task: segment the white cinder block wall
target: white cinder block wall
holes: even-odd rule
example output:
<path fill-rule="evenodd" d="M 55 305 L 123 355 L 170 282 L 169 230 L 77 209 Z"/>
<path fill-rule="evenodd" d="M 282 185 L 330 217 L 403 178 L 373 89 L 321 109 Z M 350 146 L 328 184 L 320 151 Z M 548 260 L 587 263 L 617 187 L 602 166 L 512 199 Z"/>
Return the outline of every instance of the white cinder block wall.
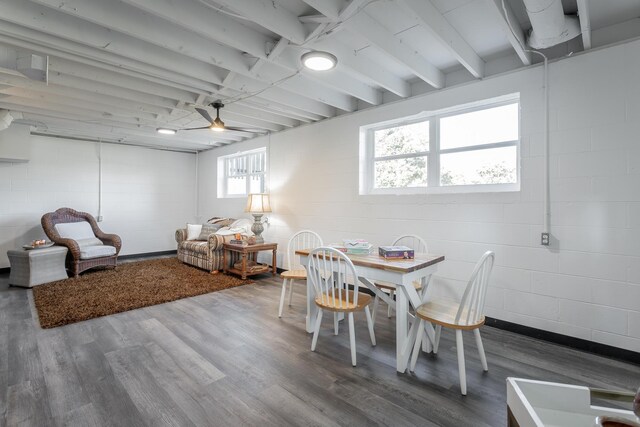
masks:
<path fill-rule="evenodd" d="M 388 243 L 401 233 L 417 233 L 426 239 L 432 252 L 447 256 L 431 288 L 434 293 L 458 295 L 477 260 L 487 248 L 496 252 L 497 259 L 487 301 L 487 314 L 499 319 L 640 352 L 640 162 L 640 40 L 571 57 L 550 64 L 551 197 L 553 247 L 546 248 L 539 245 L 543 216 L 543 109 L 542 70 L 540 66 L 482 80 L 286 131 L 264 138 L 200 154 L 200 210 L 203 215 L 242 215 L 245 199 L 216 199 L 216 157 L 260 146 L 269 146 L 272 205 L 274 210 L 265 238 L 279 243 L 283 253 L 289 235 L 303 228 L 315 229 L 328 243 L 352 237 L 369 239 L 374 244 Z M 521 95 L 521 143 L 522 191 L 507 193 L 402 196 L 359 196 L 358 191 L 359 126 L 415 114 L 423 110 L 434 110 L 516 92 Z"/>
<path fill-rule="evenodd" d="M 174 230 L 193 220 L 195 212 L 195 155 L 104 143 L 102 147 L 103 171 L 103 191 L 102 214 L 105 220 L 99 225 L 105 232 L 119 233 L 123 242 L 121 254 L 131 254 L 175 250 Z M 61 207 L 68 207 L 98 215 L 98 143 L 31 136 L 30 161 L 26 163 L 0 163 L 0 268 L 10 266 L 5 251 L 45 236 L 40 225 L 41 215 Z"/>

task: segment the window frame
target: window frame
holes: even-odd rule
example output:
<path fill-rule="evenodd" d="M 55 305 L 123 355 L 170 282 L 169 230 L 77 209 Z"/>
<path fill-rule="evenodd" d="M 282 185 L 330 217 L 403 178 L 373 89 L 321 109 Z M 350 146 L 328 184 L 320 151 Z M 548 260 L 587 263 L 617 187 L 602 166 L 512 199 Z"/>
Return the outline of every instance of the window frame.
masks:
<path fill-rule="evenodd" d="M 520 100 L 519 93 L 502 97 L 494 98 L 464 105 L 385 122 L 381 124 L 361 127 L 362 145 L 364 152 L 361 163 L 361 176 L 360 195 L 378 195 L 391 194 L 395 195 L 414 194 L 468 193 L 487 192 L 503 192 L 520 191 L 521 181 L 520 161 L 521 157 L 521 121 Z M 518 104 L 518 138 L 514 140 L 446 149 L 440 150 L 440 120 L 444 118 L 503 106 L 513 104 Z M 512 147 L 516 146 L 516 183 L 450 185 L 444 186 L 440 184 L 440 157 L 444 154 L 475 151 L 494 148 Z M 418 123 L 429 121 L 429 151 L 391 156 L 375 157 L 375 132 L 381 130 Z M 375 188 L 375 162 L 381 160 L 390 160 L 396 158 L 409 158 L 427 156 L 427 186 L 416 187 Z"/>
<path fill-rule="evenodd" d="M 268 151 L 266 147 L 259 147 L 261 148 L 243 151 L 218 157 L 218 198 L 245 198 L 250 194 L 251 176 L 258 176 L 262 175 L 263 183 L 263 189 L 259 192 L 264 193 L 268 192 L 268 182 L 269 164 Z M 228 179 L 241 176 L 246 177 L 246 186 L 244 194 L 228 194 Z M 246 157 L 247 165 L 247 169 L 244 174 L 231 176 L 229 174 L 229 160 Z M 251 155 L 264 153 L 264 170 L 260 173 L 250 173 L 250 167 Z"/>

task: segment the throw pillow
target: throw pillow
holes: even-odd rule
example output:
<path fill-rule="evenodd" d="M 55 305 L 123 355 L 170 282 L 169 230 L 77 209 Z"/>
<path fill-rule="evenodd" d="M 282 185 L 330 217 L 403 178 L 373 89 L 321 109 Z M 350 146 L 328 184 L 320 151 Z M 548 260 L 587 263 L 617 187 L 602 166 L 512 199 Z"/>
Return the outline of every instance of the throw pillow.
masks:
<path fill-rule="evenodd" d="M 221 227 L 225 227 L 230 225 L 231 223 L 235 221 L 233 218 L 228 218 L 214 217 L 207 221 L 209 224 L 213 224 L 218 225 Z"/>
<path fill-rule="evenodd" d="M 202 228 L 202 224 L 187 224 L 187 240 L 197 240 L 200 235 Z"/>
<path fill-rule="evenodd" d="M 221 228 L 221 226 L 216 224 L 202 224 L 202 228 L 200 233 L 197 239 L 198 240 L 207 241 L 210 234 L 214 234 L 217 230 Z"/>

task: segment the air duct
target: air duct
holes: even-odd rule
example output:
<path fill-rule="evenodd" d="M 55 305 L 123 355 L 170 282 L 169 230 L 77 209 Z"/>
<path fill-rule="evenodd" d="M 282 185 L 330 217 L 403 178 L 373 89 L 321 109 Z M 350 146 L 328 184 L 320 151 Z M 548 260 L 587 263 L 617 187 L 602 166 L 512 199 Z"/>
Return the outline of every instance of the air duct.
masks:
<path fill-rule="evenodd" d="M 532 29 L 528 39 L 529 45 L 535 49 L 545 49 L 570 40 L 581 34 L 579 19 L 575 16 L 565 16 L 561 0 L 523 0 L 528 15 L 532 25 Z"/>
<path fill-rule="evenodd" d="M 0 131 L 3 130 L 7 129 L 11 124 L 14 118 L 10 113 L 9 110 L 4 110 L 0 109 Z"/>

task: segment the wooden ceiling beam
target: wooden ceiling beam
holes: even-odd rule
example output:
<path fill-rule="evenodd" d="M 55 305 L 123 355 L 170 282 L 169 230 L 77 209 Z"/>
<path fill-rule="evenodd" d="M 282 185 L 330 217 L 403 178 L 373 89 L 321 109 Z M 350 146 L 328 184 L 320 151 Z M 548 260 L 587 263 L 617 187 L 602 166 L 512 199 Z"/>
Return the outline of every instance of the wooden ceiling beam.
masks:
<path fill-rule="evenodd" d="M 442 72 L 417 52 L 402 42 L 386 29 L 377 21 L 371 17 L 366 12 L 362 11 L 352 16 L 352 17 L 346 24 L 349 29 L 351 29 L 367 39 L 376 47 L 397 60 L 403 64 L 412 71 L 415 75 L 435 88 L 442 88 L 445 84 L 445 78 Z"/>
<path fill-rule="evenodd" d="M 578 11 L 578 15 L 582 34 L 583 46 L 584 50 L 591 49 L 592 45 L 591 38 L 591 29 L 589 7 L 589 0 L 577 0 Z"/>
<path fill-rule="evenodd" d="M 509 42 L 524 65 L 531 65 L 532 61 L 530 52 L 525 49 L 526 41 L 524 32 L 519 24 L 517 19 L 508 2 L 505 2 L 506 15 L 503 8 L 503 4 L 502 0 L 485 0 L 485 3 L 489 6 L 489 10 L 495 18 L 496 23 L 501 27 Z"/>
<path fill-rule="evenodd" d="M 396 0 L 396 4 L 400 5 L 407 13 L 411 18 L 435 37 L 474 77 L 479 78 L 484 77 L 484 62 L 473 49 L 460 35 L 431 2 L 430 0 Z"/>

